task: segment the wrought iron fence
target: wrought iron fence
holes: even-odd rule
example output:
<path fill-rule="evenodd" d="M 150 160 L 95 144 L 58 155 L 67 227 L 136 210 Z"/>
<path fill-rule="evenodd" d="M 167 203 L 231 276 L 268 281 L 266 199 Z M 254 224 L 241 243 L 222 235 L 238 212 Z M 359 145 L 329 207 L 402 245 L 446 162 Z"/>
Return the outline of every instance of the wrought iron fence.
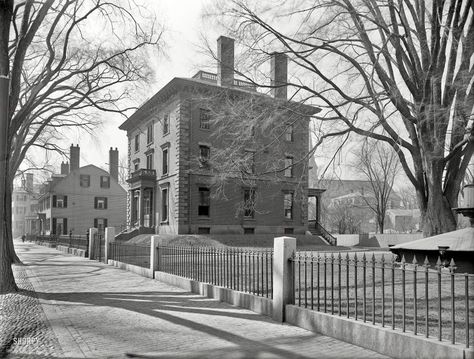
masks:
<path fill-rule="evenodd" d="M 146 268 L 150 268 L 150 245 L 126 244 L 118 242 L 110 242 L 109 245 L 108 259 L 110 259 L 121 262 Z"/>
<path fill-rule="evenodd" d="M 224 247 L 192 247 L 170 246 L 158 246 L 159 266 L 158 270 L 199 281 L 257 295 L 268 298 L 272 298 L 273 278 L 272 274 L 273 258 L 273 251 L 269 249 L 251 249 Z"/>
<path fill-rule="evenodd" d="M 72 235 L 68 236 L 67 235 L 63 236 L 60 236 L 56 238 L 56 244 L 67 246 L 71 248 L 81 249 L 86 250 L 88 250 L 88 241 L 87 236 L 76 235 Z"/>
<path fill-rule="evenodd" d="M 440 260 L 432 266 L 427 259 L 420 265 L 414 256 L 413 263 L 407 263 L 403 257 L 400 263 L 395 261 L 395 256 L 390 255 L 387 260 L 383 254 L 373 254 L 368 258 L 365 254 L 324 254 L 308 252 L 296 252 L 291 261 L 293 265 L 295 304 L 307 308 L 374 324 L 410 332 L 427 337 L 436 337 L 439 341 L 448 340 L 452 343 L 463 343 L 468 349 L 472 343 L 470 336 L 474 329 L 470 311 L 473 307 L 474 295 L 470 289 L 474 283 L 474 274 L 456 273 L 454 260 L 446 267 Z"/>

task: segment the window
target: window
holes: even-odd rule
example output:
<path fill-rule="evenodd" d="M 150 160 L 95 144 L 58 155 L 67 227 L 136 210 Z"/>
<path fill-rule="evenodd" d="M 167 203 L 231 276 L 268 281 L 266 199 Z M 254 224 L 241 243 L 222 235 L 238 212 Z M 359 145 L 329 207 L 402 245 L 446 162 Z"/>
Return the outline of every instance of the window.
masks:
<path fill-rule="evenodd" d="M 210 147 L 205 145 L 200 145 L 199 148 L 199 159 L 201 163 L 206 163 L 209 161 L 210 157 Z"/>
<path fill-rule="evenodd" d="M 161 191 L 162 208 L 161 209 L 161 222 L 164 223 L 168 223 L 168 215 L 169 201 L 168 188 L 163 188 Z"/>
<path fill-rule="evenodd" d="M 148 155 L 147 153 L 146 160 L 146 168 L 149 169 L 153 169 L 153 153 L 149 153 Z"/>
<path fill-rule="evenodd" d="M 169 116 L 167 113 L 165 116 L 164 114 L 163 123 L 163 135 L 165 135 L 169 133 Z"/>
<path fill-rule="evenodd" d="M 68 234 L 67 229 L 67 218 L 52 218 L 52 234 L 61 235 L 66 235 Z"/>
<path fill-rule="evenodd" d="M 107 222 L 108 222 L 106 218 L 95 218 L 94 221 L 94 228 L 97 228 L 99 233 L 104 233 L 107 226 Z"/>
<path fill-rule="evenodd" d="M 287 219 L 293 219 L 293 193 L 289 192 L 291 193 L 285 193 L 284 196 L 284 217 Z"/>
<path fill-rule="evenodd" d="M 103 188 L 110 188 L 110 177 L 108 176 L 100 176 L 100 187 Z"/>
<path fill-rule="evenodd" d="M 169 159 L 169 149 L 167 148 L 163 148 L 162 151 L 162 174 L 163 176 L 168 174 L 169 166 L 168 167 Z"/>
<path fill-rule="evenodd" d="M 244 167 L 243 169 L 245 173 L 250 174 L 254 174 L 255 172 L 255 153 L 254 151 L 250 151 L 246 150 L 244 156 Z"/>
<path fill-rule="evenodd" d="M 292 228 L 284 228 L 284 234 L 292 234 L 294 233 L 294 229 Z"/>
<path fill-rule="evenodd" d="M 90 175 L 80 175 L 80 186 L 83 187 L 90 187 Z"/>
<path fill-rule="evenodd" d="M 139 162 L 135 162 L 134 165 L 134 171 L 138 171 L 139 169 Z"/>
<path fill-rule="evenodd" d="M 245 229 L 244 227 L 244 234 L 255 234 L 255 228 L 246 227 Z"/>
<path fill-rule="evenodd" d="M 107 197 L 95 197 L 94 200 L 94 208 L 97 209 L 107 209 Z"/>
<path fill-rule="evenodd" d="M 287 124 L 287 126 L 285 130 L 285 140 L 289 142 L 293 142 L 293 124 Z"/>
<path fill-rule="evenodd" d="M 210 227 L 198 227 L 198 234 L 210 234 Z"/>
<path fill-rule="evenodd" d="M 293 177 L 293 157 L 289 156 L 288 155 L 285 159 L 285 165 L 284 163 L 285 168 L 284 172 L 284 176 L 289 178 Z"/>
<path fill-rule="evenodd" d="M 244 217 L 250 218 L 254 218 L 255 212 L 255 202 L 256 204 L 255 197 L 255 189 L 245 189 L 244 192 Z"/>
<path fill-rule="evenodd" d="M 139 138 L 139 134 L 138 134 L 136 135 L 135 136 L 134 144 L 135 152 L 138 152 L 140 148 Z"/>
<path fill-rule="evenodd" d="M 202 109 L 201 107 L 200 112 L 200 128 L 203 129 L 210 129 L 210 111 L 206 109 Z"/>
<path fill-rule="evenodd" d="M 153 123 L 150 123 L 147 127 L 147 144 L 151 144 L 152 143 L 154 139 L 153 132 Z"/>
<path fill-rule="evenodd" d="M 57 195 L 53 195 L 53 200 L 52 207 L 55 208 L 67 208 L 67 196 Z"/>
<path fill-rule="evenodd" d="M 209 217 L 210 215 L 210 192 L 209 188 L 201 187 L 199 189 L 199 194 L 198 215 L 201 216 L 205 216 Z"/>

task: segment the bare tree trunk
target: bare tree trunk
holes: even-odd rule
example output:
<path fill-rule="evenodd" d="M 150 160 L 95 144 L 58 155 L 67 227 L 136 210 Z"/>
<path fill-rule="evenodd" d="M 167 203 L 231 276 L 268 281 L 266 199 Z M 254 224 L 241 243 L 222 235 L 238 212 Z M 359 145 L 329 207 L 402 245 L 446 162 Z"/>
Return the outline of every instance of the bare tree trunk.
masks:
<path fill-rule="evenodd" d="M 0 165 L 0 253 L 0 293 L 6 293 L 18 290 L 12 270 L 12 253 L 14 253 L 12 249 L 12 241 L 9 223 L 11 223 L 11 190 L 11 185 L 9 185 L 8 166 L 6 146 L 8 125 L 7 120 L 9 81 L 8 77 L 2 76 L 0 79 Z"/>
<path fill-rule="evenodd" d="M 457 223 L 455 214 L 453 212 L 445 196 L 440 191 L 436 191 L 430 193 L 425 209 L 421 208 L 421 218 L 423 229 L 424 237 L 432 236 L 443 233 L 456 230 Z"/>
<path fill-rule="evenodd" d="M 6 188 L 6 195 L 5 193 L 6 199 L 5 205 L 6 211 L 6 220 L 5 218 L 7 231 L 6 233 L 7 245 L 9 249 L 10 257 L 13 263 L 18 264 L 22 264 L 21 260 L 20 260 L 15 251 L 13 243 L 12 229 L 12 196 L 13 190 L 12 181 L 8 180 Z"/>

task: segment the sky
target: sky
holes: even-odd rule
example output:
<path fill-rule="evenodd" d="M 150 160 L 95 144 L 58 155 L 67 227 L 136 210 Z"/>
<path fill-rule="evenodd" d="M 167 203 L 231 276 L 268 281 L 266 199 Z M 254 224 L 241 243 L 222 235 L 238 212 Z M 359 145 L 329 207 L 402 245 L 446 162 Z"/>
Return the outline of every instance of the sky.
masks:
<path fill-rule="evenodd" d="M 209 60 L 199 51 L 200 35 L 202 33 L 201 14 L 203 7 L 210 0 L 149 0 L 150 6 L 152 6 L 159 19 L 163 21 L 166 28 L 164 53 L 157 58 L 149 58 L 155 72 L 155 77 L 149 92 L 150 97 L 174 77 L 192 77 L 200 64 L 206 64 Z M 125 121 L 124 117 L 105 114 L 104 120 L 101 126 L 94 131 L 94 137 L 81 133 L 73 134 L 65 146 L 69 147 L 71 143 L 79 144 L 81 150 L 80 165 L 94 164 L 99 167 L 108 168 L 108 152 L 110 147 L 117 147 L 119 151 L 119 159 L 127 157 L 127 141 L 126 132 L 119 129 L 120 124 Z M 56 160 L 50 161 L 58 166 L 62 160 L 58 154 Z M 206 31 L 211 37 L 213 31 Z M 217 40 L 218 33 L 214 36 Z"/>

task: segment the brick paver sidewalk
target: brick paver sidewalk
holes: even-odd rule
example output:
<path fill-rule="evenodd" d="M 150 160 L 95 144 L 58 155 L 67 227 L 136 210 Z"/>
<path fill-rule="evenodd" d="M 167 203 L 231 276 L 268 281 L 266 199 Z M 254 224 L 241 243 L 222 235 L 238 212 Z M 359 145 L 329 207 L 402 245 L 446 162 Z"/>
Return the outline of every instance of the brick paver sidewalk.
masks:
<path fill-rule="evenodd" d="M 74 358 L 89 357 L 183 358 L 187 357 L 246 358 L 386 358 L 381 355 L 341 341 L 292 326 L 275 322 L 264 316 L 210 299 L 199 296 L 157 281 L 86 259 L 62 254 L 56 250 L 31 244 L 16 242 L 17 253 L 27 266 L 27 272 L 65 356 Z"/>

